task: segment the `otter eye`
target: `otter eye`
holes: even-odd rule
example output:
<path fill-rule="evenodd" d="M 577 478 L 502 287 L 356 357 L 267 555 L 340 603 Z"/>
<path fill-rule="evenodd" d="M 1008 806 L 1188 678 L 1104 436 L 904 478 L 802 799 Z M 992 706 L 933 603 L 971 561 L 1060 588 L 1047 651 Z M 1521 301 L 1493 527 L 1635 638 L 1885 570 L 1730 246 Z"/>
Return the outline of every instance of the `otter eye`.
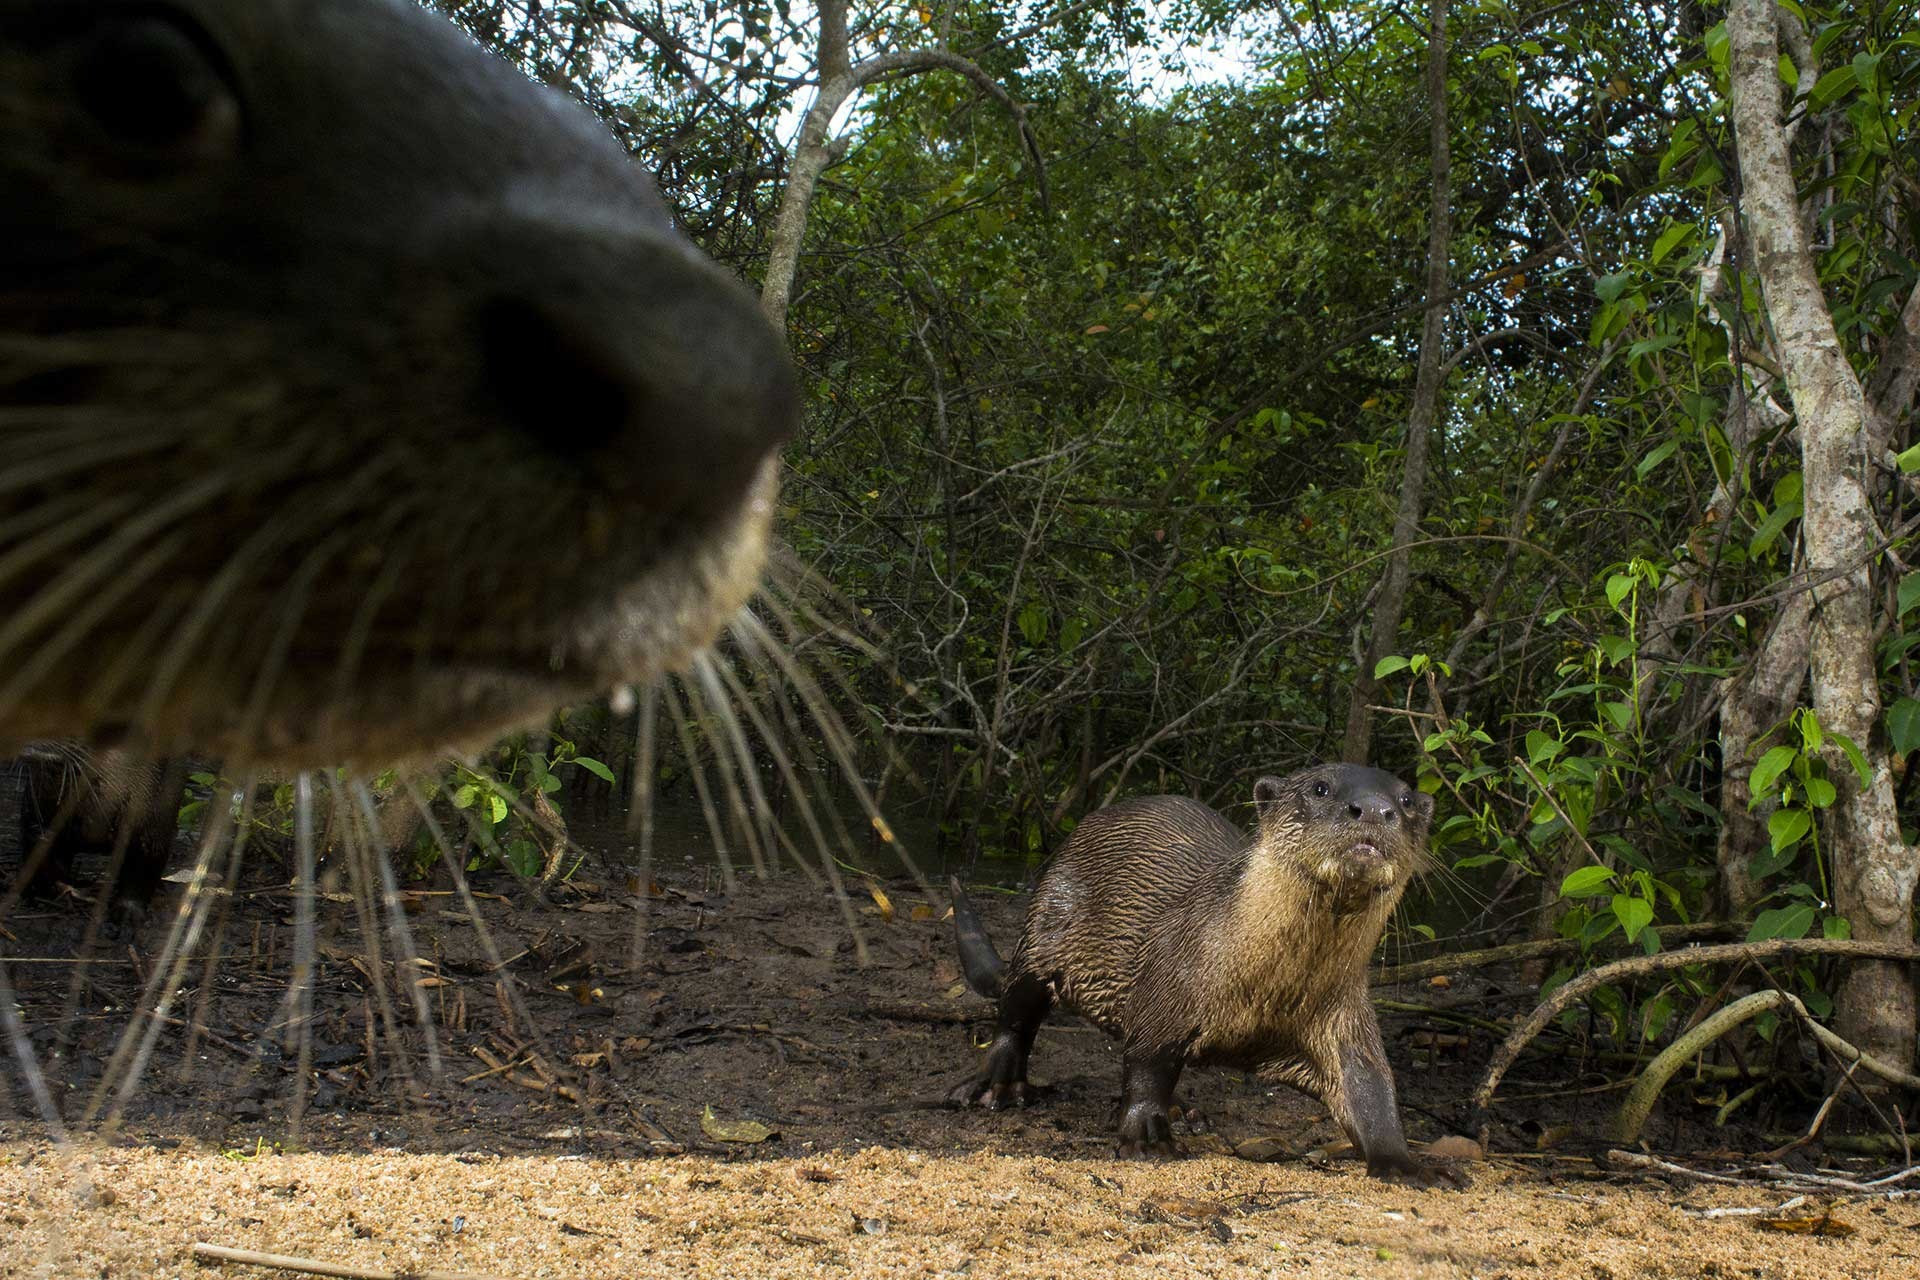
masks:
<path fill-rule="evenodd" d="M 1323 781 L 1317 781 L 1313 784 L 1312 793 L 1315 797 L 1324 797 L 1329 794 L 1329 786 Z"/>
<path fill-rule="evenodd" d="M 1402 808 L 1412 808 L 1415 802 L 1415 796 L 1410 792 L 1406 792 L 1400 798 L 1399 802 Z"/>
<path fill-rule="evenodd" d="M 202 33 L 162 16 L 147 15 L 103 24 L 80 49 L 70 75 L 76 103 L 137 168 L 162 171 L 214 158 L 232 148 L 239 134 L 238 100 L 209 39 Z"/>

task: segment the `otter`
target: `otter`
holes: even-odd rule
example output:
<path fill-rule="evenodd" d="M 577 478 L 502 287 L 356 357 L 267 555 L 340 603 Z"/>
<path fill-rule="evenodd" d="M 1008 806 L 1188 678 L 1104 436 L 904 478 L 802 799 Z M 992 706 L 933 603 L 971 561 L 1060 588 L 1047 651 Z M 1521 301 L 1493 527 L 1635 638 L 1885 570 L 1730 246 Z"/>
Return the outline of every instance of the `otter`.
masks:
<path fill-rule="evenodd" d="M 1168 1120 L 1176 1082 L 1187 1065 L 1262 1067 L 1324 1101 L 1378 1178 L 1424 1186 L 1461 1180 L 1450 1167 L 1422 1162 L 1409 1152 L 1398 1117 L 1393 1078 L 1367 988 L 1366 967 L 1389 914 L 1424 861 L 1433 800 L 1379 769 L 1335 763 L 1255 782 L 1257 825 L 1250 839 L 1214 810 L 1191 799 L 1165 795 L 1131 800 L 1098 811 L 1083 820 L 1039 878 L 1012 962 L 1002 961 L 955 877 L 955 928 L 966 980 L 976 992 L 999 1000 L 998 1028 L 981 1074 L 954 1091 L 954 1102 L 997 1108 L 1026 1105 L 1037 1098 L 1026 1069 L 1035 1033 L 1055 1003 L 1077 1013 L 1124 1044 L 1118 1155 L 1179 1154 Z"/>
<path fill-rule="evenodd" d="M 70 742 L 31 743 L 22 753 L 18 831 L 26 896 L 50 897 L 59 881 L 74 879 L 76 855 L 85 852 L 107 854 L 110 867 L 102 890 L 111 905 L 106 924 L 115 932 L 134 929 L 144 920 L 162 880 L 173 849 L 188 765 L 184 760 L 143 761 L 121 751 L 91 751 Z"/>
<path fill-rule="evenodd" d="M 585 109 L 526 77 L 408 0 L 0 0 L 0 585 L 0 741 L 67 739 L 159 757 L 183 751 L 266 767 L 381 766 L 482 744 L 555 709 L 680 667 L 711 640 L 756 587 L 765 554 L 780 445 L 794 430 L 799 397 L 783 344 L 750 292 L 679 236 L 649 177 Z"/>

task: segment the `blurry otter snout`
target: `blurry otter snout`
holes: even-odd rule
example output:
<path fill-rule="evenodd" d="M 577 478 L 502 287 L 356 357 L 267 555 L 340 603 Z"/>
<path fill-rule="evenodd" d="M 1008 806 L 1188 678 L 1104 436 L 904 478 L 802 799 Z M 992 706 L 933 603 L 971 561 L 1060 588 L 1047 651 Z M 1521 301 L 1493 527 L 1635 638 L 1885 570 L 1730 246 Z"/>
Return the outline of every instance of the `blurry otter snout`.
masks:
<path fill-rule="evenodd" d="M 504 428 L 569 470 L 587 487 L 621 504 L 621 517 L 657 528 L 708 522 L 731 512 L 750 491 L 768 458 L 795 430 L 799 406 L 794 376 L 777 336 L 747 291 L 671 234 L 593 232 L 594 244 L 551 244 L 549 252 L 517 262 L 473 304 L 478 366 L 475 390 Z M 544 242 L 537 234 L 517 234 L 518 244 Z"/>

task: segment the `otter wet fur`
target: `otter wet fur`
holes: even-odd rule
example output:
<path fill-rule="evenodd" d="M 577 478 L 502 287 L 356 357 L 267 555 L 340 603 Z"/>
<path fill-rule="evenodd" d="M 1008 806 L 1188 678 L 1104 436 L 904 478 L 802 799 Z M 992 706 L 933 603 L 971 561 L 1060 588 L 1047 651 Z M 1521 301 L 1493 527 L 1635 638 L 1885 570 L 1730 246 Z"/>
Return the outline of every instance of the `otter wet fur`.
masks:
<path fill-rule="evenodd" d="M 0 620 L 0 740 L 75 739 L 162 756 L 182 749 L 268 767 L 379 766 L 484 744 L 572 703 L 686 667 L 760 585 L 781 444 L 796 427 L 799 397 L 783 343 L 748 290 L 679 236 L 648 175 L 586 109 L 525 76 L 411 0 L 0 0 L 0 551 L 7 608 Z"/>
<path fill-rule="evenodd" d="M 1378 1178 L 1424 1186 L 1465 1181 L 1451 1167 L 1420 1161 L 1407 1148 L 1398 1114 L 1393 1078 L 1368 992 L 1366 968 L 1386 921 L 1408 883 L 1426 862 L 1432 799 L 1378 769 L 1336 763 L 1256 782 L 1257 824 L 1251 838 L 1204 804 L 1173 795 L 1133 799 L 1085 817 L 1042 874 L 1012 961 L 1003 963 L 956 879 L 954 917 L 963 970 L 974 991 L 999 999 L 998 1028 L 981 1075 L 954 1092 L 953 1101 L 996 1108 L 1026 1105 L 1036 1097 L 1027 1062 L 1036 1032 L 1056 1002 L 1123 1042 L 1123 1080 L 1117 1150 L 1120 1155 L 1178 1154 L 1169 1119 L 1176 1082 L 1187 1065 L 1257 1067 L 1322 1099 Z"/>

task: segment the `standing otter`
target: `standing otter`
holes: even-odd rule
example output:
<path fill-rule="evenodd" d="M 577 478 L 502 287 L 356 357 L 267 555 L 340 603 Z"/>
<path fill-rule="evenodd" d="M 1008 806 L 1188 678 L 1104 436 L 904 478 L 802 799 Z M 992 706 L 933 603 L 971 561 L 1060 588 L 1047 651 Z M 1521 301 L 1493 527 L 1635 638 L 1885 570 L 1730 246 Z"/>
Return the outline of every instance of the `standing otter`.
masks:
<path fill-rule="evenodd" d="M 1027 1060 L 1036 1031 L 1056 1001 L 1124 1042 L 1119 1154 L 1176 1153 L 1168 1118 L 1174 1087 L 1185 1065 L 1262 1066 L 1325 1101 L 1376 1177 L 1422 1185 L 1458 1178 L 1449 1168 L 1421 1163 L 1410 1153 L 1400 1128 L 1392 1076 L 1367 990 L 1366 964 L 1405 885 L 1424 862 L 1432 799 L 1377 769 L 1336 763 L 1256 782 L 1257 826 L 1251 840 L 1212 809 L 1184 797 L 1158 796 L 1126 801 L 1086 817 L 1039 879 L 1012 964 L 1003 964 L 955 880 L 955 923 L 966 980 L 980 994 L 999 997 L 999 1025 L 982 1075 L 955 1092 L 955 1101 L 998 1108 L 1028 1103 Z"/>
<path fill-rule="evenodd" d="M 151 757 L 186 748 L 244 763 L 377 765 L 480 742 L 577 700 L 675 668 L 711 639 L 758 583 L 781 444 L 795 425 L 798 398 L 782 343 L 747 291 L 678 236 L 648 177 L 586 111 L 486 53 L 446 21 L 402 0 L 0 0 L 0 584 L 0 739 L 128 743 Z"/>

